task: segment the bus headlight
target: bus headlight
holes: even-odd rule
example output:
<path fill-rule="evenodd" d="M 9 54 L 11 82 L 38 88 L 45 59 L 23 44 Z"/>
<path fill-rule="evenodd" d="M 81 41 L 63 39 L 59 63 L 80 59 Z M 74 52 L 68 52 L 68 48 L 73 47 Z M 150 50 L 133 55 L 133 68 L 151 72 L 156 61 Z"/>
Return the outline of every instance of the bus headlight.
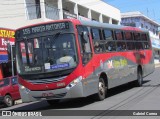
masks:
<path fill-rule="evenodd" d="M 25 87 L 26 86 L 21 85 L 20 87 L 22 91 L 23 90 L 28 94 L 30 90 Z"/>
<path fill-rule="evenodd" d="M 79 77 L 72 81 L 66 88 L 69 89 L 73 87 L 78 84 L 78 83 L 82 81 L 82 76 L 79 76 Z"/>
<path fill-rule="evenodd" d="M 21 89 L 25 89 L 25 87 L 24 86 L 20 86 Z"/>

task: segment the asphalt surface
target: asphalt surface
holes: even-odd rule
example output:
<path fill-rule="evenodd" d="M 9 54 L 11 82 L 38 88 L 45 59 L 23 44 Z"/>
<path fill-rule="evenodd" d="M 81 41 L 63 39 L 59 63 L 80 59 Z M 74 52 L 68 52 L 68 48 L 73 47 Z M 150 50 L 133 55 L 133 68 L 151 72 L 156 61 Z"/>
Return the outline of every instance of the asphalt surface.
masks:
<path fill-rule="evenodd" d="M 147 116 L 146 113 L 156 114 L 157 110 L 159 115 L 160 113 L 160 68 L 158 67 L 153 71 L 155 72 L 144 78 L 144 82 L 142 87 L 135 87 L 132 83 L 118 87 L 115 88 L 111 90 L 109 90 L 108 95 L 106 99 L 102 101 L 98 101 L 94 100 L 92 96 L 85 98 L 76 99 L 72 100 L 64 100 L 59 103 L 59 104 L 53 106 L 47 105 L 49 104 L 45 101 L 26 103 L 19 104 L 9 108 L 1 108 L 1 110 L 28 111 L 37 111 L 44 112 L 44 114 L 52 115 L 56 115 L 55 116 L 41 117 L 37 117 L 39 119 L 47 119 L 51 118 L 58 119 L 56 118 L 64 119 L 68 118 L 69 119 L 81 118 L 94 119 L 143 119 L 160 119 L 160 115 L 158 116 Z M 138 113 L 139 112 L 145 113 L 145 115 L 141 114 L 141 116 L 134 115 Z M 31 119 L 35 119 L 36 117 L 27 117 Z M 11 117 L 5 117 L 3 117 L 3 119 L 7 119 Z M 12 117 L 13 118 L 17 119 L 18 118 L 23 118 L 21 117 Z M 60 110 L 57 114 L 55 110 Z M 80 116 L 73 116 L 74 114 Z"/>

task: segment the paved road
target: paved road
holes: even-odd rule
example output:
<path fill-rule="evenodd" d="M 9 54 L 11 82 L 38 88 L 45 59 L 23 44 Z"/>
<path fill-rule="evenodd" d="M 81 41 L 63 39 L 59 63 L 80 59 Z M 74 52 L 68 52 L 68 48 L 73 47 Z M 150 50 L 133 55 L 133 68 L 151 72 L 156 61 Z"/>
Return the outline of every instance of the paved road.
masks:
<path fill-rule="evenodd" d="M 101 119 L 105 118 L 118 119 L 132 119 L 136 118 L 141 119 L 149 119 L 151 118 L 156 119 L 160 118 L 160 117 L 156 116 L 149 116 L 145 117 L 141 116 L 133 116 L 129 117 L 125 116 L 126 117 L 112 116 L 104 116 L 104 115 L 113 113 L 118 115 L 122 115 L 118 113 L 122 113 L 120 111 L 116 112 L 116 110 L 152 110 L 155 114 L 156 111 L 153 111 L 154 110 L 160 110 L 160 68 L 156 68 L 156 69 L 153 74 L 150 75 L 144 78 L 144 83 L 142 87 L 135 87 L 130 84 L 128 85 L 124 85 L 120 87 L 115 88 L 109 91 L 109 94 L 107 98 L 103 101 L 98 102 L 92 99 L 92 97 L 70 100 L 63 100 L 60 104 L 56 105 L 53 107 L 49 105 L 48 105 L 46 101 L 27 103 L 21 104 L 8 108 L 3 108 L 3 110 L 20 110 L 41 111 L 48 111 L 48 113 L 53 113 L 54 110 L 101 110 L 96 112 L 92 111 L 84 111 L 90 115 L 91 116 L 87 116 L 83 117 L 84 118 Z M 42 117 L 44 118 L 39 118 L 42 119 L 47 119 L 52 117 Z M 57 117 L 54 118 L 66 118 L 66 116 L 61 117 Z M 129 113 L 131 112 L 125 111 L 122 112 L 125 113 Z M 79 116 L 81 117 L 77 117 L 75 118 L 81 118 L 83 116 Z M 70 119 L 75 117 L 72 116 L 73 117 L 69 117 Z M 73 112 L 71 113 L 75 113 L 77 112 Z M 61 112 L 64 113 L 64 111 Z M 113 111 L 108 111 L 111 110 Z"/>

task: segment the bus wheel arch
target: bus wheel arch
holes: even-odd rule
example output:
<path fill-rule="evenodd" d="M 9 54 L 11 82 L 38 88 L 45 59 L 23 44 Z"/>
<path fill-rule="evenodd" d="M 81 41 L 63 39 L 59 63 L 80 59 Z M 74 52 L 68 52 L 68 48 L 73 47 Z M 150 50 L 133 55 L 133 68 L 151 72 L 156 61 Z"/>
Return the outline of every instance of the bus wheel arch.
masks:
<path fill-rule="evenodd" d="M 102 72 L 100 76 L 100 78 L 102 78 L 103 79 L 105 84 L 106 90 L 108 89 L 108 79 L 106 73 Z"/>

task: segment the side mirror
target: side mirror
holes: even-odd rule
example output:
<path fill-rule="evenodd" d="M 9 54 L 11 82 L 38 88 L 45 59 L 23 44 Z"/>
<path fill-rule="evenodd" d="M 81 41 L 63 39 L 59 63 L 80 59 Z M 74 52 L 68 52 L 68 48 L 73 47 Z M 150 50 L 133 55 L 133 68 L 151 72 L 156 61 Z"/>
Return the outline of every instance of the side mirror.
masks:
<path fill-rule="evenodd" d="M 85 31 L 82 32 L 82 37 L 84 41 L 84 43 L 87 43 L 88 39 L 88 33 Z"/>

